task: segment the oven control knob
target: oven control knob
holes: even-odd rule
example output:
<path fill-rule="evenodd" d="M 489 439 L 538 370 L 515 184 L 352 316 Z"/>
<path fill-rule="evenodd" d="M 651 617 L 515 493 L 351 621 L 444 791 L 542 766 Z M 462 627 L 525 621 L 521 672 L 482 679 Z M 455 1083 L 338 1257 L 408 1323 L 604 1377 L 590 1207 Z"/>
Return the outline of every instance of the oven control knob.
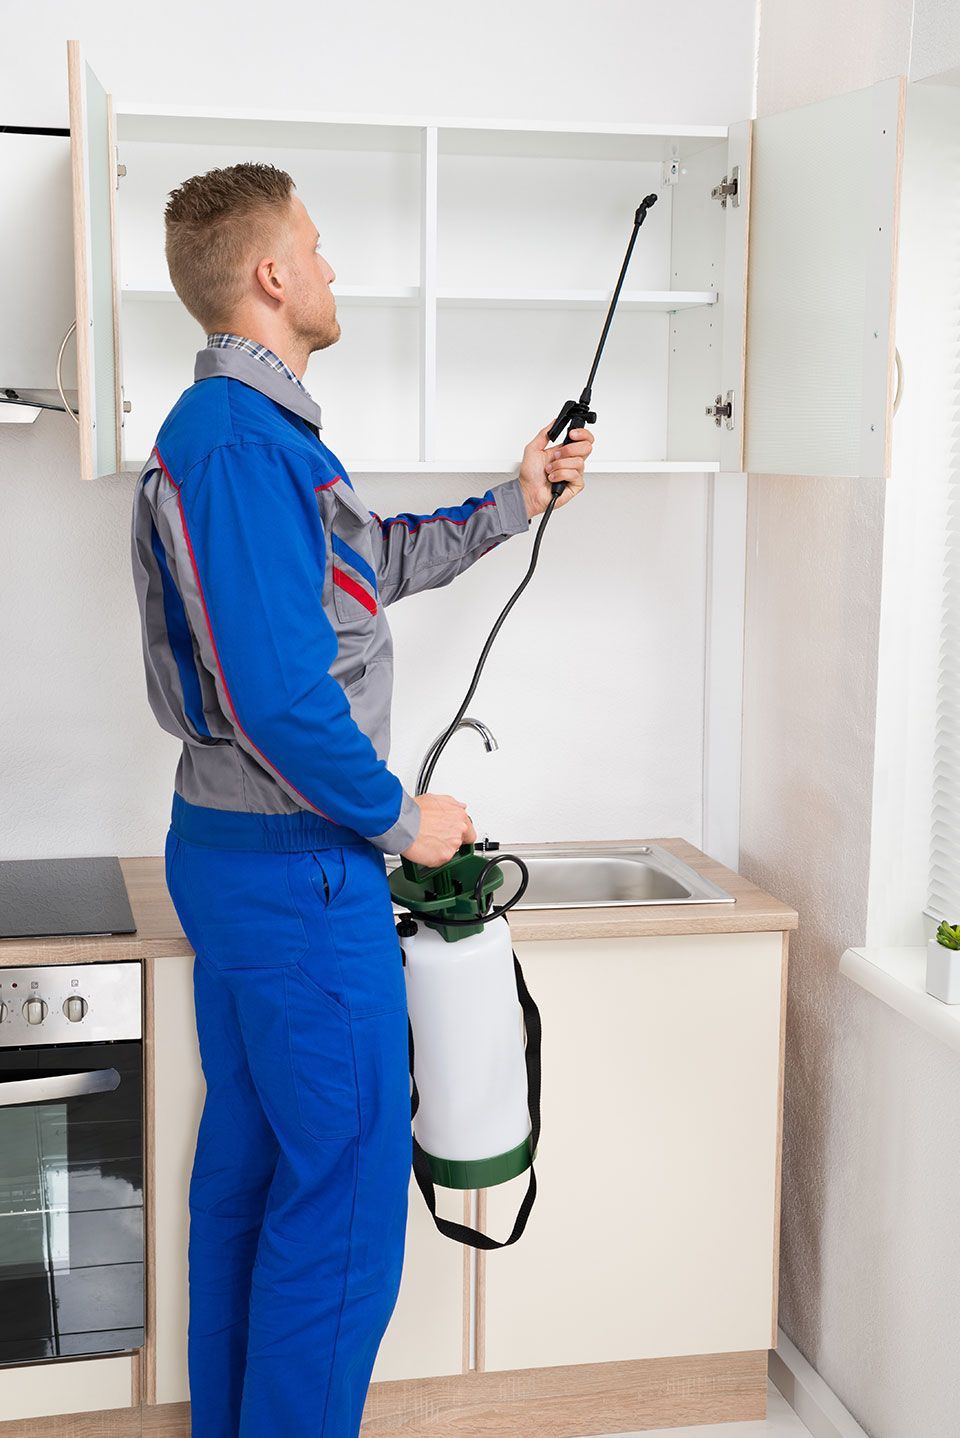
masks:
<path fill-rule="evenodd" d="M 47 1010 L 47 1005 L 44 1000 L 37 998 L 33 998 L 26 1001 L 23 1007 L 23 1013 L 28 1023 L 33 1025 L 41 1023 L 45 1017 Z"/>
<path fill-rule="evenodd" d="M 2 1022 L 6 1019 L 7 1015 L 7 1010 L 8 1006 L 4 1002 L 0 1001 L 0 1022 Z"/>
<path fill-rule="evenodd" d="M 88 1002 L 82 997 L 73 995 L 67 998 L 62 1005 L 63 1012 L 69 1021 L 77 1022 L 83 1019 L 88 1009 Z"/>

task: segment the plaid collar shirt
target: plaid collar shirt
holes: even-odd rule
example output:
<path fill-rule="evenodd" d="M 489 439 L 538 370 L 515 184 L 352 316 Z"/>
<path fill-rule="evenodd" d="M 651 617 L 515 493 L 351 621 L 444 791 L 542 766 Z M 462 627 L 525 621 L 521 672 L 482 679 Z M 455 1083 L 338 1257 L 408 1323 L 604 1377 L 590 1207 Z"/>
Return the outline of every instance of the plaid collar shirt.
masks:
<path fill-rule="evenodd" d="M 305 395 L 309 393 L 299 378 L 277 354 L 266 346 L 247 338 L 235 334 L 223 332 L 207 335 L 206 344 L 208 348 L 227 348 L 238 349 L 254 356 L 284 375 L 300 388 Z"/>

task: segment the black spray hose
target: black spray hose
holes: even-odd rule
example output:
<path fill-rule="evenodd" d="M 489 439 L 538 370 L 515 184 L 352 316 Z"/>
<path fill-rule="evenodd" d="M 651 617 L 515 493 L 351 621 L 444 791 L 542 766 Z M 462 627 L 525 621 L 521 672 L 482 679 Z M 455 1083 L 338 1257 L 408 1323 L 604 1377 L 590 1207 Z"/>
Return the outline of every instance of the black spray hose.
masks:
<path fill-rule="evenodd" d="M 490 650 L 504 621 L 529 582 L 535 570 L 544 533 L 559 496 L 560 491 L 554 493 L 544 512 L 536 534 L 529 566 L 522 580 L 507 602 L 494 624 L 485 642 L 468 689 L 460 706 L 437 746 L 425 771 L 420 787 L 421 794 L 428 789 L 437 761 L 462 719 L 475 692 Z"/>
<path fill-rule="evenodd" d="M 527 866 L 517 855 L 496 853 L 480 870 L 474 888 L 474 897 L 478 912 L 475 917 L 465 918 L 458 918 L 436 915 L 436 923 L 444 927 L 450 925 L 464 927 L 474 927 L 478 924 L 486 924 L 506 914 L 520 899 L 528 886 L 529 874 Z M 505 862 L 512 862 L 521 870 L 521 882 L 516 891 L 506 903 L 482 913 L 481 906 L 483 901 L 482 886 L 488 872 L 492 867 Z M 420 920 L 426 922 L 424 915 L 420 914 Z M 418 915 L 411 914 L 415 921 Z"/>

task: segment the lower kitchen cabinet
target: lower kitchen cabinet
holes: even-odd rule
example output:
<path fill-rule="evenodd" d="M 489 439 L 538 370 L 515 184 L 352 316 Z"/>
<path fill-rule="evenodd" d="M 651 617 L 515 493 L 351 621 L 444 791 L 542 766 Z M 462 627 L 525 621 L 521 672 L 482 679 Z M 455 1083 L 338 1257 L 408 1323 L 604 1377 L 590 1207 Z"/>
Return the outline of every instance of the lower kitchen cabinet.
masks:
<path fill-rule="evenodd" d="M 189 1227 L 188 1188 L 204 1089 L 195 1025 L 192 975 L 193 955 L 158 958 L 149 963 L 147 981 L 152 973 L 152 1023 L 148 1004 L 147 1040 L 154 1056 L 152 1086 L 148 1075 L 148 1150 L 150 1162 L 147 1184 L 148 1208 L 148 1338 L 145 1391 L 146 1400 L 161 1404 L 187 1401 L 189 1394 L 186 1341 L 188 1312 L 187 1251 Z M 151 1392 L 149 1353 L 152 1330 L 156 1381 Z M 149 1109 L 152 1100 L 152 1124 Z"/>
<path fill-rule="evenodd" d="M 62 1415 L 102 1413 L 107 1410 L 134 1410 L 137 1405 L 134 1397 L 132 1366 L 134 1361 L 128 1354 L 70 1361 L 58 1361 L 0 1368 L 0 1433 L 7 1431 L 6 1424 L 23 1425 L 17 1435 L 29 1433 L 41 1438 L 52 1431 L 43 1420 Z M 117 1432 L 124 1432 L 122 1417 L 118 1419 Z M 88 1425 L 81 1431 L 93 1435 L 95 1430 Z M 131 1421 L 138 1417 L 131 1412 Z"/>
<path fill-rule="evenodd" d="M 481 1263 L 485 1369 L 489 1371 L 762 1350 L 775 1345 L 781 1090 L 781 1027 L 786 975 L 786 933 L 776 932 L 523 942 L 515 948 L 542 1019 L 542 1129 L 536 1162 L 538 1195 L 524 1234 L 514 1247 L 490 1252 Z M 525 1174 L 486 1192 L 486 1230 L 497 1238 L 507 1237 L 528 1180 Z"/>
<path fill-rule="evenodd" d="M 189 1396 L 187 1365 L 189 1180 L 204 1091 L 193 1008 L 193 955 L 153 960 L 153 1082 L 152 1171 L 149 1181 L 153 1233 L 151 1321 L 155 1346 L 155 1387 L 151 1393 L 148 1358 L 145 1388 L 148 1401 L 163 1404 L 185 1402 Z M 378 1353 L 372 1380 L 379 1381 L 461 1373 L 464 1294 L 462 1249 L 439 1235 L 415 1182 L 411 1179 L 404 1273 L 396 1306 Z M 462 1196 L 442 1192 L 438 1206 L 441 1214 L 459 1218 L 462 1212 Z"/>
<path fill-rule="evenodd" d="M 464 1307 L 463 1251 L 460 1245 L 440 1235 L 415 1181 L 411 1177 L 403 1274 L 397 1303 L 379 1349 L 370 1381 L 376 1382 L 460 1374 L 462 1370 Z M 437 1208 L 440 1216 L 462 1221 L 462 1195 L 438 1190 Z"/>
<path fill-rule="evenodd" d="M 516 949 L 542 1017 L 542 1130 L 536 1165 L 539 1193 L 524 1235 L 514 1247 L 480 1256 L 476 1293 L 465 1291 L 464 1250 L 439 1234 L 412 1179 L 401 1293 L 373 1367 L 373 1384 L 461 1376 L 469 1307 L 475 1306 L 478 1366 L 488 1372 L 764 1351 L 775 1343 L 783 1004 L 785 999 L 786 933 L 776 932 L 523 942 Z M 145 1372 L 146 1401 L 169 1405 L 186 1400 L 188 1184 L 204 1088 L 196 1040 L 190 955 L 153 962 L 153 1156 L 152 1169 L 154 1390 Z M 486 1192 L 485 1228 L 496 1237 L 507 1236 L 527 1182 L 526 1175 Z M 462 1219 L 462 1194 L 438 1189 L 440 1213 Z"/>

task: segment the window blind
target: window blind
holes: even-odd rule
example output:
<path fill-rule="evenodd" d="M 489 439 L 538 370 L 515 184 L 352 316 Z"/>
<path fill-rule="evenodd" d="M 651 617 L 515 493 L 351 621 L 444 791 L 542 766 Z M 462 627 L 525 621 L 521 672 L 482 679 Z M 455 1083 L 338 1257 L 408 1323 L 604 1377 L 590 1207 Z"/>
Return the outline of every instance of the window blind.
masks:
<path fill-rule="evenodd" d="M 930 877 L 927 913 L 936 919 L 960 924 L 960 223 L 960 207 L 954 189 L 953 202 L 945 206 L 942 222 L 951 252 L 948 267 L 950 278 L 944 300 L 943 318 L 949 326 L 950 342 L 940 354 L 949 369 L 943 389 L 947 409 L 942 460 L 946 487 L 942 605 L 933 776 Z M 931 542 L 931 552 L 936 553 L 936 542 Z"/>

